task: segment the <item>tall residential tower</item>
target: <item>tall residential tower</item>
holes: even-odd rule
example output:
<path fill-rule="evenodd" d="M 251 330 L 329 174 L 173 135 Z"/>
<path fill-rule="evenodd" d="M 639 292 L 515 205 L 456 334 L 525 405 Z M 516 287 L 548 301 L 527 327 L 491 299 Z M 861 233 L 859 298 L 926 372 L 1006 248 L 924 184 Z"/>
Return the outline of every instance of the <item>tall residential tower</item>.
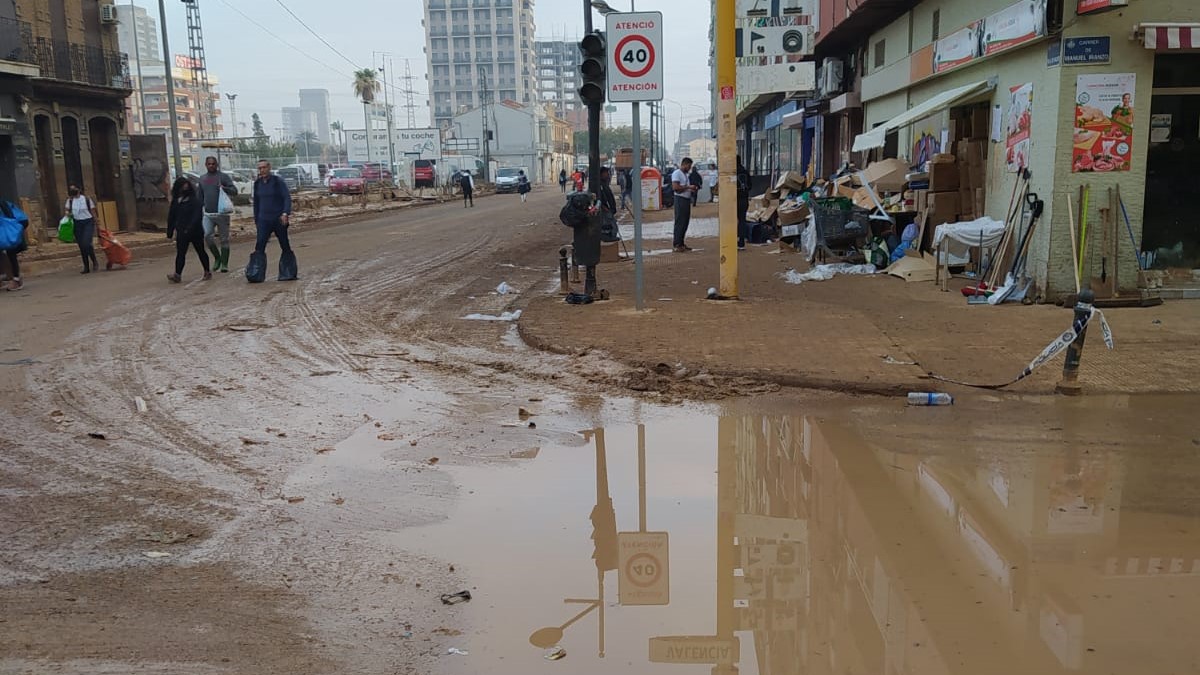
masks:
<path fill-rule="evenodd" d="M 438 128 L 449 127 L 453 115 L 460 110 L 473 108 L 488 102 L 496 103 L 511 100 L 523 105 L 535 103 L 537 98 L 535 68 L 533 0 L 425 0 L 426 47 L 431 119 Z M 485 87 L 488 93 L 486 102 L 483 96 Z"/>

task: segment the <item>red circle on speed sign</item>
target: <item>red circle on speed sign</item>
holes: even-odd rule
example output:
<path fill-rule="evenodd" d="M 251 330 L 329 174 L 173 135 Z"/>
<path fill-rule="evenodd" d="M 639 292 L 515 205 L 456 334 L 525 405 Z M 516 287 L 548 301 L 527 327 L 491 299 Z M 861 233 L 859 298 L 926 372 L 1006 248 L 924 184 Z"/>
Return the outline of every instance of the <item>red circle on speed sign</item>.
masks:
<path fill-rule="evenodd" d="M 637 78 L 643 76 L 651 70 L 655 62 L 655 50 L 649 39 L 642 35 L 629 35 L 622 39 L 618 44 L 615 51 L 617 68 L 624 75 L 631 78 Z M 626 66 L 625 49 L 632 42 L 636 42 L 643 46 L 645 54 L 645 64 L 639 69 L 631 69 Z M 629 63 L 638 63 L 636 57 L 637 51 L 633 49 L 630 53 Z"/>
<path fill-rule="evenodd" d="M 646 553 L 640 553 L 631 557 L 626 563 L 625 571 L 627 577 L 633 585 L 644 588 L 651 586 L 658 581 L 662 573 L 661 564 L 656 557 Z"/>

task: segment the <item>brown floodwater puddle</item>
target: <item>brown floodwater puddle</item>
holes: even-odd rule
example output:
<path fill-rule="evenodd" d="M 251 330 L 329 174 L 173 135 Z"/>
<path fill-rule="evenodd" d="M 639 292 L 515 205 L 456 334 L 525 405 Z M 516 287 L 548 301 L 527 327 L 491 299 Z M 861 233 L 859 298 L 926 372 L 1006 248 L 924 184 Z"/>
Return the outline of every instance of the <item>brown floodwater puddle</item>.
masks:
<path fill-rule="evenodd" d="M 920 673 L 1180 673 L 1200 671 L 1195 615 L 1200 605 L 1200 528 L 1195 487 L 1174 501 L 1145 485 L 1156 472 L 1153 460 L 1113 442 L 1109 447 L 987 454 L 897 451 L 869 443 L 849 427 L 812 417 L 693 417 L 584 433 L 587 446 L 548 447 L 513 467 L 447 467 L 463 490 L 447 522 L 398 532 L 399 544 L 453 562 L 472 582 L 471 604 L 444 608 L 449 622 L 456 612 L 470 629 L 450 645 L 468 653 L 443 655 L 444 670 L 455 673 Z M 1171 471 L 1195 477 L 1197 460 Z M 567 651 L 560 662 L 544 658 L 553 646 Z"/>

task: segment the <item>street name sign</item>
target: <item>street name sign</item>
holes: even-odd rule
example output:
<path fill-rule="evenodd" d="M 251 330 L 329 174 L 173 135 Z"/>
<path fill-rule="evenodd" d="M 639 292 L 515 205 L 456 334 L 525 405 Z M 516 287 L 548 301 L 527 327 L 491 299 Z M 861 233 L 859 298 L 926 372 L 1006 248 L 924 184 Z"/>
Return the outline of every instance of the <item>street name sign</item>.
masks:
<path fill-rule="evenodd" d="M 662 54 L 663 36 L 661 12 L 633 12 L 629 13 L 610 13 L 607 17 L 607 99 L 611 102 L 634 102 L 659 101 L 663 99 L 663 77 Z"/>

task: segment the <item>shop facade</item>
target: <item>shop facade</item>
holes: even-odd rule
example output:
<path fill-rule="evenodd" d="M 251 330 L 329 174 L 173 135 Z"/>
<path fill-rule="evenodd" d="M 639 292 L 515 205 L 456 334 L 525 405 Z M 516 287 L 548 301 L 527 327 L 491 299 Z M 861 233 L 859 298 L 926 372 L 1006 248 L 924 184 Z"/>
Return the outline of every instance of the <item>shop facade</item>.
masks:
<path fill-rule="evenodd" d="M 1070 234 L 1081 218 L 1080 187 L 1089 190 L 1088 223 L 1100 223 L 1109 190 L 1118 190 L 1128 216 L 1128 236 L 1123 213 L 1116 214 L 1121 235 L 1108 251 L 1125 270 L 1135 270 L 1140 249 L 1177 248 L 1178 263 L 1195 265 L 1200 242 L 1195 221 L 1185 217 L 1181 199 L 1198 187 L 1192 158 L 1200 140 L 1200 26 L 1191 28 L 1200 21 L 1200 4 L 1192 0 L 1140 0 L 1115 8 L 1113 0 L 981 0 L 969 4 L 950 0 L 927 0 L 868 34 L 864 56 L 861 95 L 864 132 L 856 137 L 853 149 L 860 167 L 876 157 L 898 157 L 915 165 L 935 154 L 952 152 L 960 139 L 986 137 L 981 210 L 996 220 L 1004 220 L 1022 166 L 1032 171 L 1030 189 L 1044 200 L 1045 211 L 1030 247 L 1029 268 L 1041 298 L 1052 299 L 1074 292 L 1076 269 Z M 1109 256 L 1085 245 L 1082 284 L 1108 271 Z M 1129 273 L 1118 278 L 1122 288 L 1135 288 L 1138 275 Z"/>

